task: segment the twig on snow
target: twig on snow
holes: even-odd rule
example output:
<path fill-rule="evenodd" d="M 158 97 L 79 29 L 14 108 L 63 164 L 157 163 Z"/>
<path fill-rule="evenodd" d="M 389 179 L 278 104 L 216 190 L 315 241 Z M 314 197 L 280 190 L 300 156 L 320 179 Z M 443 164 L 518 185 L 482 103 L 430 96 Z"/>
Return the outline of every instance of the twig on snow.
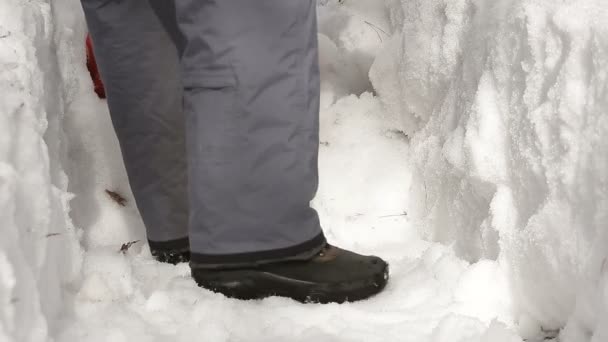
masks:
<path fill-rule="evenodd" d="M 407 216 L 407 212 L 404 211 L 402 214 L 397 214 L 389 215 L 379 216 L 379 218 L 385 218 L 396 217 Z"/>
<path fill-rule="evenodd" d="M 109 195 L 111 199 L 121 206 L 125 207 L 126 205 L 127 200 L 121 195 L 118 193 L 114 191 L 108 190 L 106 188 L 105 192 Z"/>
<path fill-rule="evenodd" d="M 126 254 L 126 253 L 130 248 L 132 246 L 136 243 L 140 241 L 141 240 L 134 240 L 136 241 L 132 241 L 125 243 L 123 243 L 119 251 L 120 252 L 124 254 Z"/>
<path fill-rule="evenodd" d="M 368 24 L 377 34 L 380 41 L 383 42 L 382 38 L 379 32 L 380 31 L 386 35 L 387 36 L 389 36 L 386 31 L 385 31 L 376 25 L 368 21 L 364 21 L 364 23 Z"/>

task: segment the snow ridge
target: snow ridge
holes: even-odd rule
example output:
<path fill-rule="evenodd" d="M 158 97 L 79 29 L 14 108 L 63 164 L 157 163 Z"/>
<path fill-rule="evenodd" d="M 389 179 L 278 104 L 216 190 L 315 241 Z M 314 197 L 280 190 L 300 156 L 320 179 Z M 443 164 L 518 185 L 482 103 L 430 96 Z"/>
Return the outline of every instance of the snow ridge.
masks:
<path fill-rule="evenodd" d="M 50 3 L 41 1 L 27 2 L 8 0 L 0 3 L 0 87 L 3 96 L 0 102 L 0 223 L 0 333 L 0 341 L 46 341 L 49 333 L 49 320 L 54 320 L 63 308 L 64 285 L 76 277 L 79 271 L 80 249 L 76 231 L 68 215 L 70 195 L 67 191 L 67 179 L 60 162 L 66 158 L 62 125 L 63 101 L 53 40 L 54 29 Z"/>
<path fill-rule="evenodd" d="M 522 341 L 515 331 L 530 342 L 560 334 L 560 341 L 595 342 L 608 340 L 608 142 L 608 12 L 603 0 L 550 1 L 546 0 L 319 0 L 321 80 L 321 185 L 315 203 L 331 242 L 366 253 L 377 253 L 391 261 L 392 280 L 384 293 L 370 301 L 346 305 L 304 306 L 279 298 L 242 303 L 202 290 L 190 279 L 188 265 L 171 266 L 154 262 L 145 244 L 136 244 L 123 254 L 117 251 L 123 242 L 146 239 L 144 229 L 133 200 L 105 103 L 94 96 L 84 65 L 83 39 L 86 30 L 78 0 L 0 1 L 0 247 L 0 342 L 79 341 L 196 341 L 349 341 L 507 342 Z M 127 207 L 118 206 L 105 195 L 105 189 L 116 190 L 127 199 Z M 420 240 L 419 235 L 446 245 Z"/>
<path fill-rule="evenodd" d="M 394 35 L 374 64 L 371 74 L 372 82 L 396 127 L 411 135 L 411 153 L 416 169 L 410 195 L 410 211 L 426 237 L 451 245 L 460 256 L 472 262 L 483 258 L 498 259 L 508 270 L 522 336 L 527 339 L 548 331 L 563 329 L 562 341 L 604 341 L 608 335 L 606 258 L 608 254 L 608 115 L 608 14 L 604 0 L 583 0 L 564 2 L 537 0 L 480 1 L 476 0 L 388 0 L 387 5 Z"/>

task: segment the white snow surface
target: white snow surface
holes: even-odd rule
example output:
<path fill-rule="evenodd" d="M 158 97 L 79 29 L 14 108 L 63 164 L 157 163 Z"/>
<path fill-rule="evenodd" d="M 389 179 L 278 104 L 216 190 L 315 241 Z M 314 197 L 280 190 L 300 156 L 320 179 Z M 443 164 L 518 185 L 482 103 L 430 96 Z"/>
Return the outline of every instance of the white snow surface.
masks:
<path fill-rule="evenodd" d="M 391 281 L 384 293 L 364 302 L 339 305 L 302 305 L 281 297 L 241 303 L 196 287 L 185 264 L 174 266 L 154 262 L 145 243 L 135 243 L 125 254 L 118 252 L 123 243 L 145 239 L 145 230 L 134 204 L 105 102 L 96 98 L 84 64 L 84 22 L 78 0 L 3 0 L 0 4 L 0 248 L 0 342 L 187 341 L 335 341 L 497 342 L 540 341 L 559 334 L 560 341 L 583 342 L 608 340 L 608 279 L 606 261 L 608 250 L 608 32 L 605 0 L 552 1 L 530 0 L 319 0 L 320 56 L 322 74 L 320 188 L 314 201 L 329 239 L 342 247 L 382 256 L 391 263 Z M 127 199 L 126 208 L 113 202 L 105 190 L 117 191 Z"/>
<path fill-rule="evenodd" d="M 56 325 L 48 324 L 61 314 L 65 307 L 65 287 L 78 276 L 82 259 L 82 250 L 78 241 L 78 234 L 68 214 L 71 194 L 67 192 L 68 180 L 62 166 L 66 161 L 66 139 L 63 129 L 66 90 L 60 76 L 60 68 L 55 41 L 66 38 L 54 30 L 54 9 L 47 3 L 37 1 L 27 2 L 11 0 L 2 0 L 0 6 L 0 153 L 0 341 L 46 341 Z"/>
<path fill-rule="evenodd" d="M 541 0 L 390 0 L 385 2 L 390 18 L 391 40 L 377 58 L 370 73 L 372 82 L 385 107 L 388 120 L 411 137 L 410 156 L 413 178 L 408 197 L 410 217 L 424 237 L 450 245 L 458 256 L 473 262 L 485 258 L 499 261 L 506 270 L 517 322 L 523 338 L 532 338 L 540 331 L 563 330 L 559 341 L 608 341 L 608 271 L 606 262 L 608 253 L 608 64 L 608 3 L 604 0 L 545 1 Z"/>

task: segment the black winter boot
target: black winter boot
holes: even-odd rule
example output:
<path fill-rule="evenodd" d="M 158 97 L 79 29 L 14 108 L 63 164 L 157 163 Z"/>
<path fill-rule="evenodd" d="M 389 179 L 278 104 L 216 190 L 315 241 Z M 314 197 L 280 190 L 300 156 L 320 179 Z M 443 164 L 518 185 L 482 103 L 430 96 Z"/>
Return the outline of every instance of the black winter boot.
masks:
<path fill-rule="evenodd" d="M 157 261 L 176 265 L 176 264 L 184 262 L 190 262 L 190 251 L 188 250 L 183 251 L 159 250 L 155 250 L 151 249 L 151 254 Z"/>
<path fill-rule="evenodd" d="M 379 293 L 386 285 L 389 277 L 388 264 L 378 257 L 361 255 L 329 245 L 327 245 L 317 256 L 307 261 L 290 261 L 261 265 L 249 268 L 229 269 L 206 269 L 192 265 L 192 276 L 199 286 L 238 299 L 258 299 L 271 296 L 279 296 L 291 298 L 300 302 L 327 303 L 334 302 L 339 303 L 356 301 L 365 299 Z"/>
<path fill-rule="evenodd" d="M 183 239 L 159 242 L 148 240 L 150 249 L 152 255 L 157 261 L 166 263 L 175 264 L 186 262 L 190 262 L 190 255 L 189 242 L 188 238 L 183 238 Z"/>

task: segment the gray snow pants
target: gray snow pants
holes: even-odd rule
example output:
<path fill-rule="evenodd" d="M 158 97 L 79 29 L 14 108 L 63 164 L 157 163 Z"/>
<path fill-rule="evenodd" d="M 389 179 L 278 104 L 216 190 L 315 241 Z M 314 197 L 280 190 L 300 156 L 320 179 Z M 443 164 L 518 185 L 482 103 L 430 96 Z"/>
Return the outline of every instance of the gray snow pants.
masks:
<path fill-rule="evenodd" d="M 319 79 L 315 0 L 81 0 L 102 78 L 105 84 L 112 121 L 120 143 L 132 190 L 146 226 L 150 247 L 161 249 L 190 249 L 194 267 L 228 267 L 285 260 L 310 258 L 324 246 L 325 241 L 316 211 L 310 207 L 318 182 L 318 145 Z"/>

